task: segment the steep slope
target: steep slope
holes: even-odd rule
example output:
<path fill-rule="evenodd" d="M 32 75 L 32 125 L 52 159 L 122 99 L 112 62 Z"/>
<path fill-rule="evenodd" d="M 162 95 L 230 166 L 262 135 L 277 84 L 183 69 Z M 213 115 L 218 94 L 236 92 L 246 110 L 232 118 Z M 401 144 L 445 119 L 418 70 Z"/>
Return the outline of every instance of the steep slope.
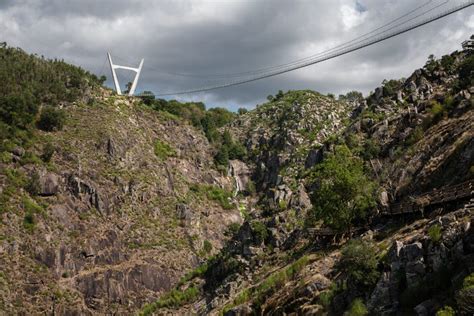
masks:
<path fill-rule="evenodd" d="M 37 129 L 32 125 L 19 126 L 9 125 L 13 133 L 3 140 L 0 167 L 0 205 L 1 209 L 0 244 L 0 311 L 7 314 L 30 314 L 84 315 L 117 313 L 128 314 L 135 312 L 145 303 L 155 300 L 161 293 L 169 289 L 191 268 L 222 247 L 228 225 L 241 222 L 240 214 L 230 199 L 233 188 L 232 180 L 215 170 L 213 158 L 214 150 L 203 134 L 186 121 L 166 112 L 153 110 L 147 107 L 139 100 L 113 96 L 110 91 L 95 86 L 87 90 L 87 98 L 65 98 L 57 94 L 64 118 L 63 127 L 48 132 Z M 42 98 L 37 97 L 38 111 L 42 113 L 47 109 Z M 13 56 L 29 59 L 23 52 L 14 51 Z M 32 58 L 33 64 L 51 63 Z M 80 79 L 84 74 L 77 70 Z M 39 96 L 45 90 L 38 90 Z"/>
<path fill-rule="evenodd" d="M 447 304 L 466 316 L 473 304 L 469 282 L 473 268 L 473 195 L 474 163 L 473 58 L 470 50 L 454 53 L 439 60 L 433 59 L 407 79 L 386 81 L 372 95 L 354 105 L 337 102 L 309 91 L 288 92 L 242 116 L 227 127 L 248 149 L 248 161 L 257 190 L 245 222 L 222 251 L 188 281 L 177 288 L 183 290 L 192 284 L 202 286 L 202 294 L 194 304 L 175 309 L 173 313 L 223 314 L 227 315 L 342 314 L 346 311 L 349 315 L 413 313 L 430 316 Z M 338 185 L 358 174 L 342 166 L 324 163 L 345 152 L 350 167 L 362 165 L 365 176 L 377 188 L 369 198 L 375 201 L 351 223 L 359 227 L 352 231 L 328 229 L 326 219 L 311 201 L 321 201 L 321 183 L 335 181 Z M 318 169 L 332 167 L 326 174 L 342 175 L 343 179 L 320 179 Z M 315 216 L 319 221 L 308 220 L 308 215 Z M 337 192 L 343 197 L 354 192 Z M 333 113 L 329 121 L 323 113 Z M 164 304 L 160 307 L 180 307 Z"/>
<path fill-rule="evenodd" d="M 298 180 L 302 175 L 306 165 L 318 158 L 309 149 L 320 147 L 329 136 L 341 131 L 348 122 L 353 106 L 345 102 L 339 102 L 334 99 L 309 90 L 290 91 L 285 94 L 280 93 L 269 102 L 259 106 L 255 110 L 240 116 L 233 122 L 228 127 L 232 134 L 246 146 L 248 154 L 248 160 L 254 164 L 255 171 L 253 177 L 258 190 L 262 192 L 268 192 L 269 208 L 277 208 L 280 201 L 279 196 L 286 196 L 290 198 L 298 189 L 300 184 Z"/>

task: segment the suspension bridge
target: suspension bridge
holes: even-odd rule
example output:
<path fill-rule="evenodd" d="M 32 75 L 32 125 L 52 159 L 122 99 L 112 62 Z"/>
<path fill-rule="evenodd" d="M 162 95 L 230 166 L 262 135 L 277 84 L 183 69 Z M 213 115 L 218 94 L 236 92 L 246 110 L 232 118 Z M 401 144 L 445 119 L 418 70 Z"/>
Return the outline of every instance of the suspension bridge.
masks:
<path fill-rule="evenodd" d="M 349 41 L 307 57 L 283 64 L 266 67 L 242 72 L 232 73 L 210 74 L 193 74 L 187 73 L 169 72 L 159 69 L 148 68 L 168 75 L 192 78 L 203 80 L 214 80 L 212 84 L 195 88 L 176 91 L 163 92 L 154 95 L 159 97 L 166 96 L 172 96 L 202 92 L 240 85 L 276 76 L 310 66 L 354 52 L 376 44 L 416 29 L 468 8 L 474 4 L 474 0 L 463 1 L 449 0 L 429 0 L 398 17 L 376 28 Z M 113 78 L 117 93 L 121 94 L 120 84 L 119 84 L 115 69 L 124 69 L 136 72 L 136 74 L 131 87 L 128 92 L 129 95 L 146 96 L 142 94 L 134 94 L 143 64 L 143 58 L 138 68 L 117 65 L 112 63 L 110 53 L 108 56 Z"/>

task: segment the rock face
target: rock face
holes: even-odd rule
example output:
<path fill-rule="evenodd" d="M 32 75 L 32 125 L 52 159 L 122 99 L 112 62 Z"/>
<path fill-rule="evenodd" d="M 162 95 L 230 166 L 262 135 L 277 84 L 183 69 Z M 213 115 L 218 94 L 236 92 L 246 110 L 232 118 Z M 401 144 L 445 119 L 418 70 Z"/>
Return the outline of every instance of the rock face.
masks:
<path fill-rule="evenodd" d="M 0 266 L 1 270 L 0 313 L 33 315 L 40 314 L 73 315 L 134 314 L 145 304 L 152 301 L 169 289 L 189 270 L 193 269 L 203 258 L 218 251 L 226 239 L 224 233 L 230 224 L 242 221 L 237 208 L 224 210 L 221 205 L 204 194 L 190 190 L 194 186 L 215 186 L 228 191 L 234 190 L 233 177 L 224 177 L 214 168 L 213 149 L 202 134 L 187 124 L 160 117 L 159 112 L 143 109 L 133 99 L 101 97 L 102 107 L 68 107 L 68 116 L 74 124 L 66 124 L 63 130 L 52 133 L 56 150 L 49 164 L 17 163 L 32 155 L 31 149 L 13 149 L 13 156 L 18 157 L 7 164 L 0 162 L 0 195 L 10 183 L 2 173 L 8 168 L 16 176 L 32 186 L 31 195 L 19 186 L 15 195 L 19 200 L 10 199 L 7 206 L 18 211 L 2 213 L 0 236 L 12 236 L 0 241 Z M 176 152 L 175 156 L 161 159 L 154 154 L 154 142 L 158 139 L 171 145 Z M 243 187 L 248 175 L 244 165 L 236 163 L 235 173 Z M 193 198 L 183 201 L 184 197 L 194 194 Z M 15 303 L 20 297 L 22 306 Z M 44 148 L 44 144 L 39 143 L 37 148 Z M 39 157 L 42 152 L 32 152 Z"/>
<path fill-rule="evenodd" d="M 251 177 L 252 173 L 248 166 L 243 162 L 239 160 L 229 160 L 229 174 L 234 178 L 235 182 L 235 192 L 236 194 L 240 192 L 249 191 L 249 186 L 251 182 Z"/>
<path fill-rule="evenodd" d="M 353 110 L 352 105 L 342 102 L 338 102 L 333 99 L 312 91 L 303 91 L 291 91 L 279 98 L 260 106 L 255 110 L 239 117 L 236 121 L 231 123 L 229 129 L 234 136 L 245 144 L 250 155 L 250 160 L 255 166 L 254 178 L 258 190 L 266 193 L 271 199 L 270 207 L 278 209 L 279 200 L 283 200 L 288 206 L 293 195 L 289 187 L 299 187 L 297 178 L 299 173 L 322 160 L 322 152 L 321 145 L 332 133 L 344 127 L 344 120 L 348 118 Z"/>
<path fill-rule="evenodd" d="M 44 172 L 44 173 L 40 175 L 39 183 L 40 187 L 40 191 L 39 194 L 43 196 L 49 196 L 57 194 L 59 191 L 60 184 L 60 180 L 59 176 L 54 173 L 50 172 Z"/>
<path fill-rule="evenodd" d="M 465 208 L 431 221 L 425 226 L 424 233 L 420 233 L 407 240 L 396 240 L 388 252 L 389 270 L 383 273 L 368 301 L 368 307 L 376 315 L 392 315 L 396 313 L 400 304 L 400 299 L 406 299 L 418 300 L 406 296 L 409 291 L 415 292 L 421 287 L 425 287 L 441 275 L 455 272 L 464 275 L 474 268 L 474 263 L 472 259 L 474 255 L 473 249 L 469 245 L 469 240 L 473 240 L 474 232 L 471 227 L 474 216 L 474 208 Z M 427 299 L 415 307 L 416 315 L 432 315 L 440 306 L 431 300 Z M 439 225 L 442 230 L 440 240 L 431 240 L 428 232 L 434 225 Z"/>

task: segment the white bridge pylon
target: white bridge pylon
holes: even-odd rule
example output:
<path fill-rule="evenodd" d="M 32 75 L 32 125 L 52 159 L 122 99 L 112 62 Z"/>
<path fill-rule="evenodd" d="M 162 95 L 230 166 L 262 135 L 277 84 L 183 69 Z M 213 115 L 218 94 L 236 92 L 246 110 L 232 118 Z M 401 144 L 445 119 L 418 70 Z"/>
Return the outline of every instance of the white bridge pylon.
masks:
<path fill-rule="evenodd" d="M 123 69 L 132 71 L 136 73 L 134 80 L 130 89 L 128 93 L 129 97 L 133 95 L 135 91 L 139 77 L 144 62 L 143 58 L 140 63 L 138 68 L 136 68 L 125 66 L 117 65 L 113 64 L 112 59 L 110 53 L 106 53 L 108 54 L 108 58 L 110 65 L 114 82 L 115 87 L 118 95 L 122 95 L 122 93 L 115 69 Z"/>

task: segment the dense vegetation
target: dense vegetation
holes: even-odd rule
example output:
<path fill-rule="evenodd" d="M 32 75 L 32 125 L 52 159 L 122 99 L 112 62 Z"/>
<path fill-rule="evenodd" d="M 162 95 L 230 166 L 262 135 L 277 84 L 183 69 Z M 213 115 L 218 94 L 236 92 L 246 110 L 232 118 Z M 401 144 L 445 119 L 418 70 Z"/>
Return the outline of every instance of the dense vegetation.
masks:
<path fill-rule="evenodd" d="M 61 103 L 73 102 L 84 96 L 91 87 L 102 84 L 106 77 L 99 78 L 78 67 L 66 63 L 60 60 L 50 60 L 34 55 L 30 55 L 18 48 L 8 47 L 6 43 L 0 43 L 0 50 L 0 99 L 0 151 L 12 148 L 15 144 L 24 145 L 31 137 L 38 114 L 44 109 L 38 122 L 38 127 L 48 131 L 61 128 L 63 117 L 56 108 Z"/>
<path fill-rule="evenodd" d="M 356 224 L 363 222 L 369 214 L 369 210 L 375 205 L 375 195 L 376 185 L 367 176 L 364 171 L 364 165 L 361 159 L 351 153 L 347 146 L 343 145 L 336 145 L 333 152 L 328 153 L 322 163 L 315 166 L 310 175 L 310 180 L 315 188 L 314 192 L 311 197 L 314 207 L 308 218 L 310 225 L 319 220 L 323 220 L 325 225 L 342 232 L 348 230 Z"/>
<path fill-rule="evenodd" d="M 229 159 L 241 159 L 246 155 L 245 148 L 239 143 L 232 139 L 231 134 L 226 130 L 222 132 L 218 130 L 229 123 L 238 115 L 242 115 L 246 113 L 246 109 L 239 109 L 239 114 L 234 113 L 224 108 L 214 108 L 206 109 L 205 103 L 199 102 L 181 102 L 174 100 L 155 99 L 151 92 L 147 92 L 143 98 L 144 103 L 155 110 L 167 113 L 185 120 L 189 122 L 204 133 L 209 142 L 216 148 L 215 163 L 219 168 L 224 169 L 228 166 Z"/>

